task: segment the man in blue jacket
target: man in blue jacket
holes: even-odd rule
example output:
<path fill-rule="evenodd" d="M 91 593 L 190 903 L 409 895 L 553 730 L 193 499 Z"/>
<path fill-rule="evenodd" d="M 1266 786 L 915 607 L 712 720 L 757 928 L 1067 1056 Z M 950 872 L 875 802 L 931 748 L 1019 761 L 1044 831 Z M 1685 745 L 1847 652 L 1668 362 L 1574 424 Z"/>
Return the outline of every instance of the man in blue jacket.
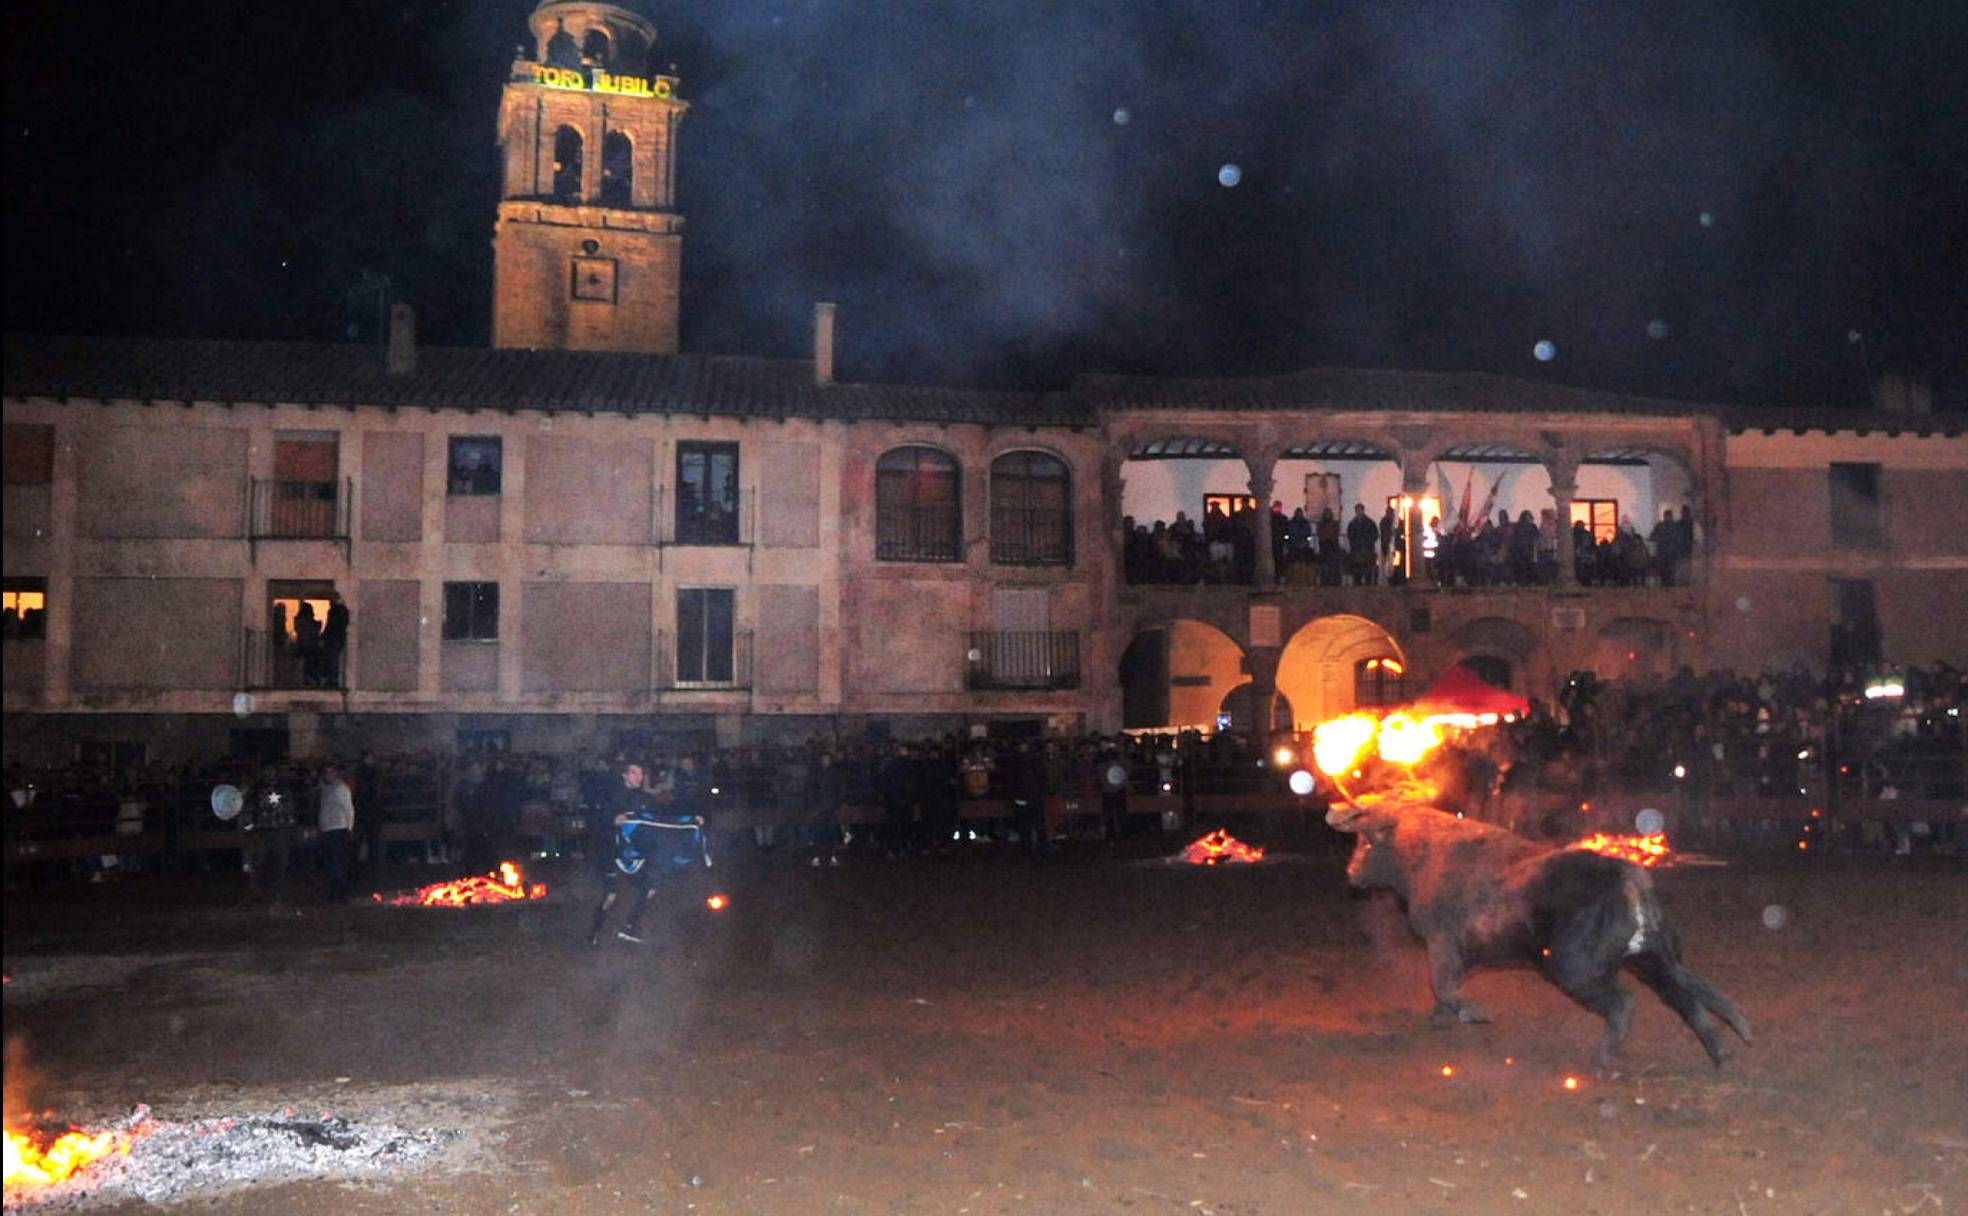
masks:
<path fill-rule="evenodd" d="M 704 841 L 701 814 L 686 814 L 681 802 L 666 793 L 660 796 L 646 787 L 643 767 L 632 763 L 624 767 L 613 820 L 613 862 L 606 872 L 604 895 L 595 910 L 587 940 L 590 946 L 598 945 L 609 913 L 627 889 L 639 893 L 617 938 L 632 944 L 642 944 L 640 923 L 663 874 L 679 872 L 699 863 L 710 864 Z"/>

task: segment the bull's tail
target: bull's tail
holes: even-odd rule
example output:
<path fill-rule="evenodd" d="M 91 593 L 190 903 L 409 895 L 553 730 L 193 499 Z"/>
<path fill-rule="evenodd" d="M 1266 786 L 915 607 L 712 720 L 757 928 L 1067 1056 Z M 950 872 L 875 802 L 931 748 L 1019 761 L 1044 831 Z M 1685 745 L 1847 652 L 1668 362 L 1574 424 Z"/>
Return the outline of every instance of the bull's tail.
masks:
<path fill-rule="evenodd" d="M 1637 948 L 1626 958 L 1634 973 L 1689 1025 L 1717 1068 L 1725 1057 L 1711 1010 L 1747 1043 L 1752 1040 L 1752 1025 L 1743 1010 L 1708 981 L 1682 963 L 1679 944 L 1672 930 L 1666 926 L 1650 889 L 1641 895 L 1641 929 L 1637 935 Z"/>

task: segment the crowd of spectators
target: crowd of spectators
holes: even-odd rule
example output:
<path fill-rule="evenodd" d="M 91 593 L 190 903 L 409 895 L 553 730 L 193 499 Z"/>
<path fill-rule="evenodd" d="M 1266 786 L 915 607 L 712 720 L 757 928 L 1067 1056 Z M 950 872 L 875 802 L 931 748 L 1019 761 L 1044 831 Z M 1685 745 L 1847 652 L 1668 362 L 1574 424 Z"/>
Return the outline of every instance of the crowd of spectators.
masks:
<path fill-rule="evenodd" d="M 1451 742 L 1432 773 L 1448 800 L 1477 812 L 1514 797 L 1525 806 L 1558 805 L 1608 792 L 1677 793 L 1698 809 L 1733 799 L 1809 799 L 1832 806 L 1893 799 L 1954 800 L 1968 798 L 1968 746 L 1962 720 L 1968 689 L 1963 671 L 1939 664 L 1884 676 L 1851 668 L 1823 678 L 1800 669 L 1741 675 L 1725 671 L 1606 682 L 1581 673 L 1515 723 Z M 1233 732 L 1038 738 L 814 739 L 798 746 L 707 749 L 693 754 L 707 824 L 723 847 L 749 847 L 890 853 L 948 848 L 954 838 L 993 837 L 1038 853 L 1068 829 L 1116 838 L 1129 824 L 1128 804 L 1178 814 L 1188 795 L 1274 792 L 1281 775 L 1267 760 L 1269 742 Z M 682 756 L 585 751 L 570 754 L 368 754 L 341 769 L 354 797 L 356 854 L 369 863 L 419 863 L 475 874 L 529 848 L 597 857 L 625 762 L 641 763 L 657 781 L 673 781 Z M 81 857 L 54 848 L 29 866 L 39 878 L 97 878 L 146 868 L 220 871 L 242 859 L 210 843 L 234 826 L 213 815 L 212 789 L 230 783 L 253 797 L 278 792 L 304 838 L 317 820 L 325 763 L 228 759 L 199 765 L 72 766 L 35 772 L 9 767 L 6 836 L 9 846 L 72 839 L 113 842 Z M 1958 824 L 1937 825 L 1934 840 L 1952 845 Z M 988 815 L 965 815 L 966 803 L 995 803 Z"/>
<path fill-rule="evenodd" d="M 1399 584 L 1405 580 L 1405 539 L 1396 510 L 1390 506 L 1376 521 L 1360 503 L 1344 522 L 1328 507 L 1313 521 L 1302 507 L 1287 515 L 1282 502 L 1273 502 L 1269 515 L 1274 577 L 1282 584 L 1351 585 Z M 1443 587 L 1530 586 L 1556 584 L 1560 558 L 1560 522 L 1555 508 L 1545 508 L 1536 519 L 1528 510 L 1460 522 L 1446 529 L 1439 517 L 1425 521 L 1421 569 L 1426 580 Z M 1227 513 L 1212 503 L 1200 526 L 1179 510 L 1173 522 L 1124 520 L 1124 575 L 1131 584 L 1250 584 L 1256 581 L 1258 566 L 1252 504 Z M 1697 543 L 1691 509 L 1683 504 L 1678 514 L 1668 510 L 1644 538 L 1629 518 L 1600 536 L 1580 520 L 1571 524 L 1575 579 L 1583 586 L 1669 586 L 1686 583 Z"/>

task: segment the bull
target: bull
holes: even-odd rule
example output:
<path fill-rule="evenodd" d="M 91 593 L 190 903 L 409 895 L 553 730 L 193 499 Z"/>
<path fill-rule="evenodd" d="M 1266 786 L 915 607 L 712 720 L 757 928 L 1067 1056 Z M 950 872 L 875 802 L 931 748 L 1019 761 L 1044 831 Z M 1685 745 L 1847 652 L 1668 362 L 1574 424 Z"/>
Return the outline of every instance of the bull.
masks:
<path fill-rule="evenodd" d="M 1617 978 L 1624 964 L 1686 1022 L 1718 1068 L 1725 1057 L 1713 1012 L 1747 1043 L 1753 1033 L 1746 1014 L 1707 980 L 1683 964 L 1677 937 L 1665 921 L 1648 872 L 1630 862 L 1587 851 L 1550 848 L 1495 826 L 1462 819 L 1435 809 L 1369 798 L 1336 806 L 1325 816 L 1329 825 L 1358 839 L 1346 874 L 1354 888 L 1391 890 L 1405 901 L 1409 925 L 1426 945 L 1437 1018 L 1487 1023 L 1489 1014 L 1460 994 L 1460 982 L 1469 968 L 1527 960 L 1563 992 L 1604 1019 L 1606 1027 L 1596 1055 L 1601 1066 L 1608 1064 L 1630 1028 L 1635 996 Z"/>

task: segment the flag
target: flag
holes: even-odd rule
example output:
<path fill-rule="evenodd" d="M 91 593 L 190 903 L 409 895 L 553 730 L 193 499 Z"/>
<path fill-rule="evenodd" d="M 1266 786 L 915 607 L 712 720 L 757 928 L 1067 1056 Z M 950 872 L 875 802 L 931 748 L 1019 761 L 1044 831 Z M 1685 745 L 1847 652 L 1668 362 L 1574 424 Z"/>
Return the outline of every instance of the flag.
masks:
<path fill-rule="evenodd" d="M 1469 471 L 1457 513 L 1457 522 L 1455 530 L 1459 535 L 1470 532 L 1470 515 L 1472 504 L 1472 495 L 1474 471 L 1473 466 Z"/>
<path fill-rule="evenodd" d="M 1504 475 L 1501 471 L 1492 485 L 1480 511 L 1475 515 L 1479 528 L 1483 522 L 1488 522 L 1496 501 Z"/>

